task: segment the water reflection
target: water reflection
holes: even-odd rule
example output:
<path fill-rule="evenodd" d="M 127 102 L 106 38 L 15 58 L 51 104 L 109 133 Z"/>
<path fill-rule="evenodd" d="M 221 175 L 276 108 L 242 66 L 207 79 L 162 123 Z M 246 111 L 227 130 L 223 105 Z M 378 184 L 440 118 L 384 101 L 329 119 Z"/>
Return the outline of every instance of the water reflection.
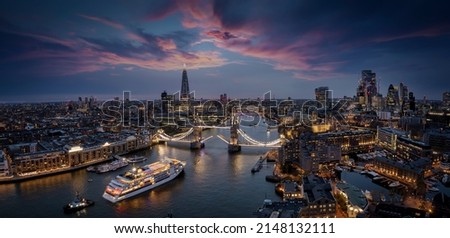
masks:
<path fill-rule="evenodd" d="M 52 189 L 56 187 L 61 187 L 62 184 L 68 183 L 74 180 L 74 176 L 80 176 L 84 177 L 83 174 L 78 173 L 75 175 L 72 173 L 63 173 L 65 174 L 54 175 L 46 177 L 41 177 L 43 178 L 29 180 L 17 183 L 16 189 L 18 189 L 14 192 L 22 194 L 24 196 L 38 192 L 41 192 L 43 189 L 46 190 Z"/>
<path fill-rule="evenodd" d="M 231 163 L 231 165 L 232 171 L 234 176 L 239 176 L 237 175 L 242 174 L 243 170 L 247 167 L 244 165 L 248 164 L 248 157 L 240 154 L 233 154 L 228 156 L 228 158 Z"/>

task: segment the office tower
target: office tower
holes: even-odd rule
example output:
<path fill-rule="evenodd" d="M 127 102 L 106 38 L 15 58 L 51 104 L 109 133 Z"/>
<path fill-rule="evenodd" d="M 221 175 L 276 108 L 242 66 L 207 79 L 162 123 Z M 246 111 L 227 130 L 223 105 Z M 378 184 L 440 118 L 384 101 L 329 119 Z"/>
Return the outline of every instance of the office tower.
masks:
<path fill-rule="evenodd" d="M 222 104 L 226 104 L 228 102 L 228 98 L 226 93 L 222 94 L 220 94 L 220 101 Z"/>
<path fill-rule="evenodd" d="M 408 93 L 408 87 L 402 83 L 400 83 L 399 88 L 399 94 L 400 104 L 402 105 L 407 103 L 409 94 Z"/>
<path fill-rule="evenodd" d="M 319 87 L 315 89 L 315 93 L 316 101 L 320 103 L 319 107 L 325 109 L 329 109 L 333 106 L 331 105 L 332 99 L 332 94 L 328 87 Z"/>
<path fill-rule="evenodd" d="M 189 100 L 190 98 L 190 94 L 188 78 L 186 68 L 184 68 L 182 72 L 182 81 L 180 97 L 181 100 Z"/>
<path fill-rule="evenodd" d="M 392 111 L 396 110 L 399 104 L 398 101 L 398 88 L 394 87 L 391 83 L 390 86 L 389 86 L 386 98 L 386 105 L 389 110 Z"/>
<path fill-rule="evenodd" d="M 399 104 L 401 108 L 401 111 L 404 111 L 408 110 L 410 106 L 408 101 L 409 97 L 408 91 L 408 87 L 402 83 L 400 83 L 399 88 Z"/>
<path fill-rule="evenodd" d="M 129 103 L 130 101 L 130 96 L 131 92 L 129 91 L 124 91 L 123 93 L 123 97 L 124 103 Z"/>
<path fill-rule="evenodd" d="M 415 111 L 416 106 L 415 99 L 413 92 L 409 92 L 409 110 L 414 111 Z"/>
<path fill-rule="evenodd" d="M 371 71 L 373 70 L 362 70 L 361 74 L 361 78 L 359 82 L 359 85 L 357 89 L 357 96 L 359 103 L 363 105 L 367 110 L 371 110 L 373 106 L 373 97 L 376 97 L 378 93 L 377 86 L 376 75 L 377 74 Z"/>
<path fill-rule="evenodd" d="M 446 91 L 448 92 L 444 92 L 443 95 L 443 100 L 442 98 L 443 105 L 448 107 L 449 105 L 450 107 L 450 91 Z"/>

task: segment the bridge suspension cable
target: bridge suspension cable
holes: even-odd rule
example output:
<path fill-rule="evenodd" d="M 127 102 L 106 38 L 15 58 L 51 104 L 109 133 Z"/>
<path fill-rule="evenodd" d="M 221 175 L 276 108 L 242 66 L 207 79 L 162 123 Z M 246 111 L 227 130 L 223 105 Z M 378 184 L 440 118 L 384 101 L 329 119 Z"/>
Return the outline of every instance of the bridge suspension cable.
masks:
<path fill-rule="evenodd" d="M 163 140 L 174 141 L 179 141 L 185 138 L 191 134 L 193 133 L 194 129 L 192 128 L 191 127 L 188 131 L 178 134 L 175 136 L 171 136 L 167 135 L 164 131 L 160 132 L 159 137 L 163 139 Z"/>
<path fill-rule="evenodd" d="M 252 138 L 245 133 L 242 129 L 238 129 L 239 136 L 240 134 L 245 140 L 254 145 L 261 145 L 272 146 L 277 144 L 280 143 L 280 139 L 272 140 L 274 141 L 266 142 L 266 143 L 258 141 Z"/>

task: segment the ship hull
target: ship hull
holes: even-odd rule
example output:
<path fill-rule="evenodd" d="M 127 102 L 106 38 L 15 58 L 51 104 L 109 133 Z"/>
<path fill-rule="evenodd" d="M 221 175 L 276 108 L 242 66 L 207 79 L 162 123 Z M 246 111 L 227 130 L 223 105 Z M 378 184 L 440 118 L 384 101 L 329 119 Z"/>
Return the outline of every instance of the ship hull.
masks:
<path fill-rule="evenodd" d="M 162 180 L 150 185 L 140 188 L 136 190 L 123 195 L 117 196 L 113 196 L 105 192 L 104 191 L 103 198 L 113 203 L 116 203 L 123 200 L 137 195 L 142 193 L 153 189 L 168 182 L 169 182 L 174 179 L 180 174 L 184 171 L 184 167 L 182 170 L 176 171 L 168 177 Z"/>

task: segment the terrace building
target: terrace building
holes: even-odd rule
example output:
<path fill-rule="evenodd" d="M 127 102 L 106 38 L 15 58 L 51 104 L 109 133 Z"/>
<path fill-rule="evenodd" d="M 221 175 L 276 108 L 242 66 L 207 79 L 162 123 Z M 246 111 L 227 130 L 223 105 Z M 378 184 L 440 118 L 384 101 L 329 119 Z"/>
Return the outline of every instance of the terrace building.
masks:
<path fill-rule="evenodd" d="M 303 188 L 306 200 L 308 205 L 300 211 L 300 217 L 309 218 L 316 218 L 323 217 L 321 218 L 330 217 L 336 217 L 336 201 L 332 193 L 332 189 L 331 185 L 322 178 L 312 174 L 303 177 Z"/>

